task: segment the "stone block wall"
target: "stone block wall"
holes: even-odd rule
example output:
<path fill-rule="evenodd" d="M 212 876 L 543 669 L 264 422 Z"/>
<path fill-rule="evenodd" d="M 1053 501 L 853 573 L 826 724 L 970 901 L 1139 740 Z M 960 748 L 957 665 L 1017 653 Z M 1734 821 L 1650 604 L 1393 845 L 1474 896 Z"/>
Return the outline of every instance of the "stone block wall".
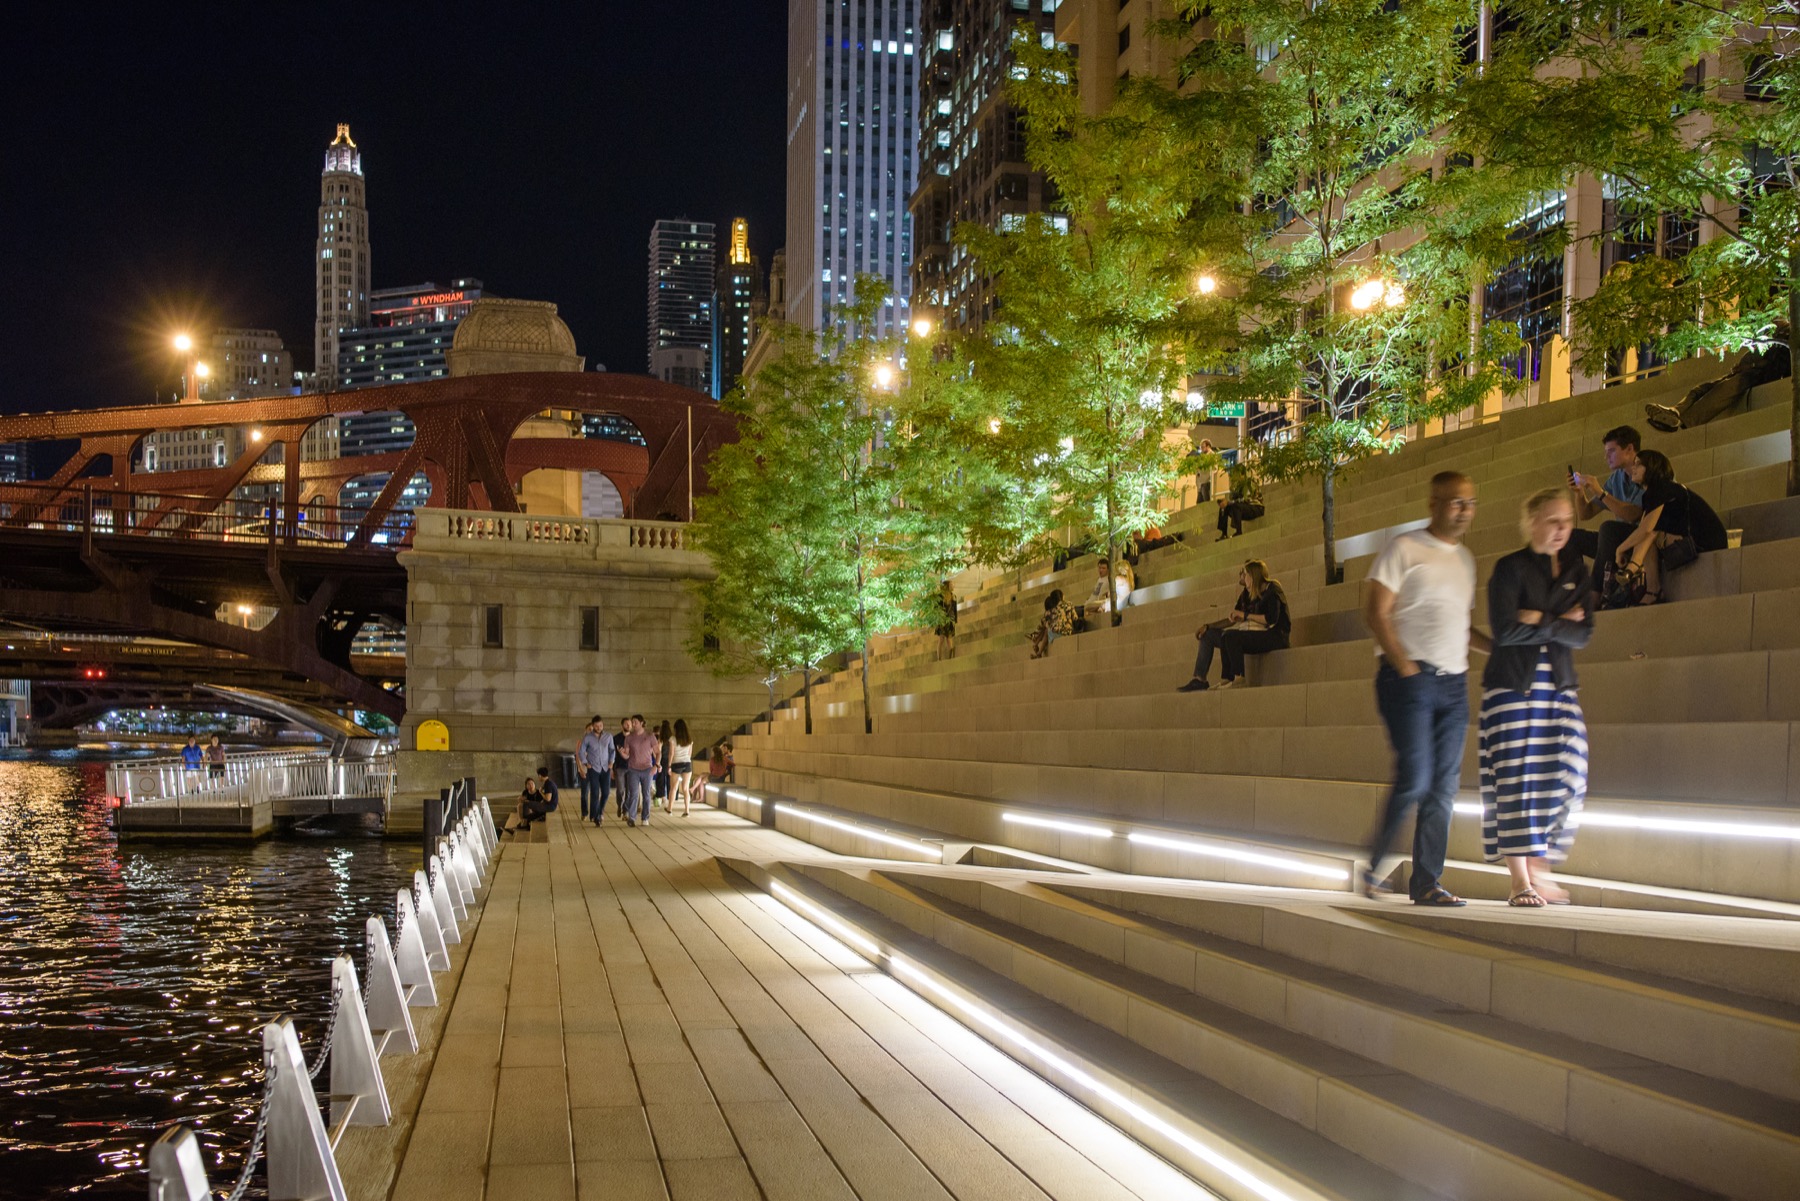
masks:
<path fill-rule="evenodd" d="M 402 835 L 420 827 L 421 800 L 462 775 L 475 775 L 480 791 L 496 801 L 516 796 L 523 779 L 560 752 L 572 752 L 587 720 L 598 711 L 616 733 L 620 717 L 637 712 L 654 722 L 686 718 L 698 746 L 717 740 L 767 706 L 767 689 L 759 679 L 721 679 L 693 661 L 684 648 L 695 619 L 691 583 L 712 574 L 706 556 L 683 548 L 685 528 L 678 524 L 423 510 L 412 548 L 399 557 L 408 574 L 407 717 L 402 727 L 397 796 L 389 829 Z M 434 718 L 449 727 L 448 752 L 413 751 L 418 724 Z M 598 646 L 581 648 L 583 606 L 599 609 Z M 486 646 L 486 609 L 501 606 L 501 646 Z"/>

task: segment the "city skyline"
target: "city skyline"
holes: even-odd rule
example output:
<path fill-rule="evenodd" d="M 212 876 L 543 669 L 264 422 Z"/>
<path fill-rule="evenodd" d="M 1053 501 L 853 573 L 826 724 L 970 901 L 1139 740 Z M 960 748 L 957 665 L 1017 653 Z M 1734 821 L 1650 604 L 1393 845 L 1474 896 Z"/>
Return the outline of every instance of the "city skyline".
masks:
<path fill-rule="evenodd" d="M 140 403 L 173 392 L 180 371 L 167 336 L 183 328 L 202 338 L 221 327 L 275 329 L 295 355 L 295 368 L 313 369 L 319 155 L 340 123 L 348 124 L 364 157 L 375 290 L 464 270 L 483 276 L 497 293 L 557 302 L 589 363 L 642 373 L 644 229 L 671 211 L 722 224 L 741 214 L 768 236 L 784 224 L 785 14 L 702 2 L 677 29 L 646 12 L 568 13 L 553 23 L 495 32 L 475 6 L 452 5 L 430 24 L 383 24 L 345 6 L 326 5 L 304 29 L 254 11 L 229 24 L 87 22 L 35 12 L 28 35 L 46 51 L 22 69 L 37 117 L 20 128 L 25 158 L 52 165 L 4 200 L 10 227 L 34 231 L 21 248 L 17 277 L 32 303 L 0 332 L 0 352 L 14 368 L 0 413 Z M 172 62 L 205 64 L 179 87 L 167 73 Z M 87 64 L 82 80 L 50 65 L 71 59 Z"/>

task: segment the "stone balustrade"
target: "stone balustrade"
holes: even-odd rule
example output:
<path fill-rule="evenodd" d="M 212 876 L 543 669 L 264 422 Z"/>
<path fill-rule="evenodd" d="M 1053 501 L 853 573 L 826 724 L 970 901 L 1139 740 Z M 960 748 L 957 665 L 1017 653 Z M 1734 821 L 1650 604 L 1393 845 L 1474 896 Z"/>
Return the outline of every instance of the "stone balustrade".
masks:
<path fill-rule="evenodd" d="M 413 546 L 443 550 L 456 543 L 498 543 L 521 549 L 542 548 L 590 548 L 609 557 L 619 551 L 698 553 L 690 549 L 688 523 L 626 519 L 603 519 L 548 515 L 542 516 L 445 509 L 419 509 Z"/>

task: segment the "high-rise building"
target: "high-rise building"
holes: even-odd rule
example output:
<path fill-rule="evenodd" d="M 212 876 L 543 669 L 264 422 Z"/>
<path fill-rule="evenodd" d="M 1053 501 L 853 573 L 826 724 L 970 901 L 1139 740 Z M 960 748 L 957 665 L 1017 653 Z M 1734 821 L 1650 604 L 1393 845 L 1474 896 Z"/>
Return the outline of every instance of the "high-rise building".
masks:
<path fill-rule="evenodd" d="M 666 218 L 654 223 L 649 240 L 648 267 L 648 369 L 653 376 L 703 392 L 708 391 L 711 383 L 709 362 L 712 338 L 712 302 L 714 279 L 715 227 L 712 223 Z"/>
<path fill-rule="evenodd" d="M 315 382 L 320 391 L 331 391 L 340 386 L 337 376 L 341 333 L 369 325 L 370 247 L 365 187 L 360 154 L 346 124 L 341 124 L 326 153 L 318 215 L 316 270 Z"/>
<path fill-rule="evenodd" d="M 788 320 L 807 329 L 819 329 L 833 307 L 849 299 L 855 276 L 865 272 L 885 279 L 891 297 L 875 332 L 888 332 L 908 324 L 911 289 L 912 232 L 908 204 L 914 190 L 917 143 L 918 0 L 790 0 L 786 246 Z"/>
<path fill-rule="evenodd" d="M 0 482 L 17 482 L 26 481 L 31 478 L 31 469 L 29 448 L 31 444 L 27 442 L 0 443 Z"/>
<path fill-rule="evenodd" d="M 717 270 L 712 304 L 713 326 L 711 353 L 711 395 L 719 400 L 734 386 L 742 373 L 752 337 L 752 306 L 758 291 L 758 263 L 749 250 L 747 222 L 743 217 L 732 220 L 730 241 Z"/>
<path fill-rule="evenodd" d="M 1009 43 L 1020 22 L 1030 22 L 1041 39 L 1054 39 L 1054 3 L 1023 4 L 1015 0 L 920 0 L 918 185 L 910 202 L 914 246 L 912 310 L 954 328 L 976 328 L 992 314 L 992 291 L 967 250 L 956 244 L 955 229 L 965 222 L 1003 230 L 1026 214 L 1043 212 L 1054 201 L 1054 189 L 1026 161 L 1022 118 L 1005 93 L 1013 60 Z"/>
<path fill-rule="evenodd" d="M 202 383 L 202 396 L 207 399 L 247 399 L 293 393 L 295 387 L 291 356 L 277 330 L 228 328 L 215 331 L 210 340 L 207 360 L 210 373 Z"/>

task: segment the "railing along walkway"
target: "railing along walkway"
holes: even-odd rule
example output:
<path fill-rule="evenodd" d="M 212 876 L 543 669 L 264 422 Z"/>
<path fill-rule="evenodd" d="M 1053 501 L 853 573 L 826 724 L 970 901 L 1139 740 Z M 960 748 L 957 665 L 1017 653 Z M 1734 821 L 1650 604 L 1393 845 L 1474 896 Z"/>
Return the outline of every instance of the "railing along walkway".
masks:
<path fill-rule="evenodd" d="M 118 798 L 122 809 L 167 808 L 194 808 L 247 809 L 260 805 L 302 801 L 350 801 L 379 802 L 379 811 L 386 814 L 391 804 L 395 775 L 394 760 L 391 754 L 362 759 L 339 758 L 322 752 L 261 752 L 229 756 L 222 765 L 203 764 L 191 769 L 180 757 L 116 761 L 108 765 L 107 794 Z"/>

